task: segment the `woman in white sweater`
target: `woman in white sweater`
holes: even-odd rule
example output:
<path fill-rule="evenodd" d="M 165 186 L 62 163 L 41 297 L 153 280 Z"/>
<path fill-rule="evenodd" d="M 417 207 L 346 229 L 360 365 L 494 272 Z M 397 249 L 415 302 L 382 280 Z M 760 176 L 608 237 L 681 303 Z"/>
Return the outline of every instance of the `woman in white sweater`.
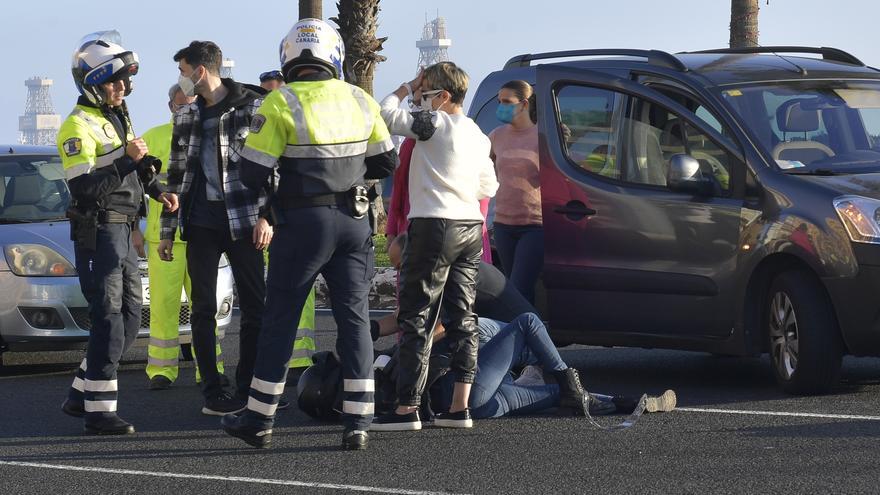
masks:
<path fill-rule="evenodd" d="M 404 84 L 381 102 L 381 113 L 391 133 L 417 139 L 410 164 L 409 184 L 410 204 L 407 248 L 404 253 L 400 279 L 399 325 L 403 332 L 400 348 L 400 375 L 397 382 L 399 406 L 396 412 L 376 418 L 370 429 L 377 431 L 416 430 L 422 428 L 418 410 L 425 384 L 431 333 L 438 315 L 442 314 L 452 353 L 451 370 L 456 378 L 451 409 L 436 414 L 434 425 L 469 428 L 473 425 L 467 405 L 475 374 L 478 342 L 476 320 L 473 310 L 477 273 L 482 251 L 480 199 L 493 196 L 498 187 L 493 164 L 489 157 L 491 143 L 477 125 L 463 113 L 462 104 L 467 90 L 468 78 L 464 71 L 451 62 L 442 62 L 426 69 L 413 81 Z M 400 101 L 416 88 L 421 88 L 421 111 L 411 112 L 400 108 Z"/>

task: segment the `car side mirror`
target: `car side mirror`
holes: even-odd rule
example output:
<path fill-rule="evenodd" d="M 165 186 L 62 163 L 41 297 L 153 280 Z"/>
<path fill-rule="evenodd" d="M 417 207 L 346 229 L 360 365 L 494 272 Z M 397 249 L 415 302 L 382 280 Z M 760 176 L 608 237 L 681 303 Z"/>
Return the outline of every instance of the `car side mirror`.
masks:
<path fill-rule="evenodd" d="M 711 181 L 702 174 L 699 161 L 692 156 L 682 153 L 672 155 L 670 160 L 666 178 L 666 183 L 668 188 L 675 192 L 689 193 L 697 195 L 711 195 L 713 187 Z"/>

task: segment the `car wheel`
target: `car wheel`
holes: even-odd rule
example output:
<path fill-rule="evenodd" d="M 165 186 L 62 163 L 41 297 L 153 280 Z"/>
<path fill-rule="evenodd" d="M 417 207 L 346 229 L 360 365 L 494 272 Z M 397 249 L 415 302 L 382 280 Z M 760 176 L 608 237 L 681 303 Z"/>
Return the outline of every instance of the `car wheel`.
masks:
<path fill-rule="evenodd" d="M 194 359 L 191 343 L 187 343 L 185 344 L 181 344 L 180 347 L 181 352 L 181 356 L 184 361 L 193 361 Z"/>
<path fill-rule="evenodd" d="M 770 287 L 765 306 L 764 324 L 769 340 L 770 359 L 776 380 L 786 392 L 794 394 L 815 394 L 829 391 L 838 381 L 841 367 L 844 347 L 832 306 L 820 283 L 809 273 L 802 271 L 788 271 L 776 277 Z"/>

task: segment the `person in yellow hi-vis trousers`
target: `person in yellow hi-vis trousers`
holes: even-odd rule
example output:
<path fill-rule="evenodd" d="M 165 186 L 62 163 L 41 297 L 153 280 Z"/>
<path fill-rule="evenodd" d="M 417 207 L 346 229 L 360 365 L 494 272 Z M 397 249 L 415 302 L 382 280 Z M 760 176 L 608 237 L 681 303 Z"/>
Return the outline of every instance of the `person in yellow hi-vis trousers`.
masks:
<path fill-rule="evenodd" d="M 150 336 L 146 372 L 150 380 L 150 390 L 166 390 L 178 378 L 179 336 L 179 315 L 181 308 L 181 293 L 184 289 L 188 299 L 191 297 L 190 279 L 188 275 L 186 263 L 186 242 L 179 239 L 179 232 L 173 244 L 174 260 L 170 262 L 161 261 L 155 249 L 147 249 L 150 302 Z M 164 169 L 168 162 L 172 132 L 172 122 L 149 129 L 143 137 L 152 153 L 162 161 Z M 159 219 L 163 205 L 151 199 L 148 206 L 147 227 L 144 239 L 151 245 L 159 245 Z M 195 97 L 186 97 L 176 83 L 169 91 L 169 107 L 173 113 L 183 106 L 193 103 Z M 216 347 L 218 372 L 222 375 L 224 371 L 219 342 Z M 200 379 L 198 369 L 196 367 L 196 381 Z M 162 183 L 166 174 L 161 174 Z"/>
<path fill-rule="evenodd" d="M 299 377 L 307 368 L 313 364 L 312 357 L 316 350 L 315 321 L 315 289 L 313 287 L 304 305 L 298 326 L 297 335 L 293 348 L 293 353 L 288 365 L 289 370 L 288 372 L 286 386 L 291 387 L 296 387 Z M 269 267 L 269 255 L 268 250 L 264 250 L 264 254 L 266 266 Z"/>

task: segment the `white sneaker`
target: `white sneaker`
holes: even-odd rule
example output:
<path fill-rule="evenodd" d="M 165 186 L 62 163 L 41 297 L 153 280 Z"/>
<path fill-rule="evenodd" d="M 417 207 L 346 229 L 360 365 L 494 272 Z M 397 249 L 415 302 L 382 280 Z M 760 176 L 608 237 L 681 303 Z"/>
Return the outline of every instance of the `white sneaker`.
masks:
<path fill-rule="evenodd" d="M 533 365 L 527 365 L 523 370 L 520 376 L 514 381 L 517 385 L 524 386 L 534 386 L 545 385 L 543 374 L 541 367 Z"/>
<path fill-rule="evenodd" d="M 650 413 L 661 412 L 669 412 L 675 409 L 677 402 L 677 396 L 673 390 L 667 390 L 661 395 L 656 397 L 648 396 L 646 403 L 646 412 Z"/>

